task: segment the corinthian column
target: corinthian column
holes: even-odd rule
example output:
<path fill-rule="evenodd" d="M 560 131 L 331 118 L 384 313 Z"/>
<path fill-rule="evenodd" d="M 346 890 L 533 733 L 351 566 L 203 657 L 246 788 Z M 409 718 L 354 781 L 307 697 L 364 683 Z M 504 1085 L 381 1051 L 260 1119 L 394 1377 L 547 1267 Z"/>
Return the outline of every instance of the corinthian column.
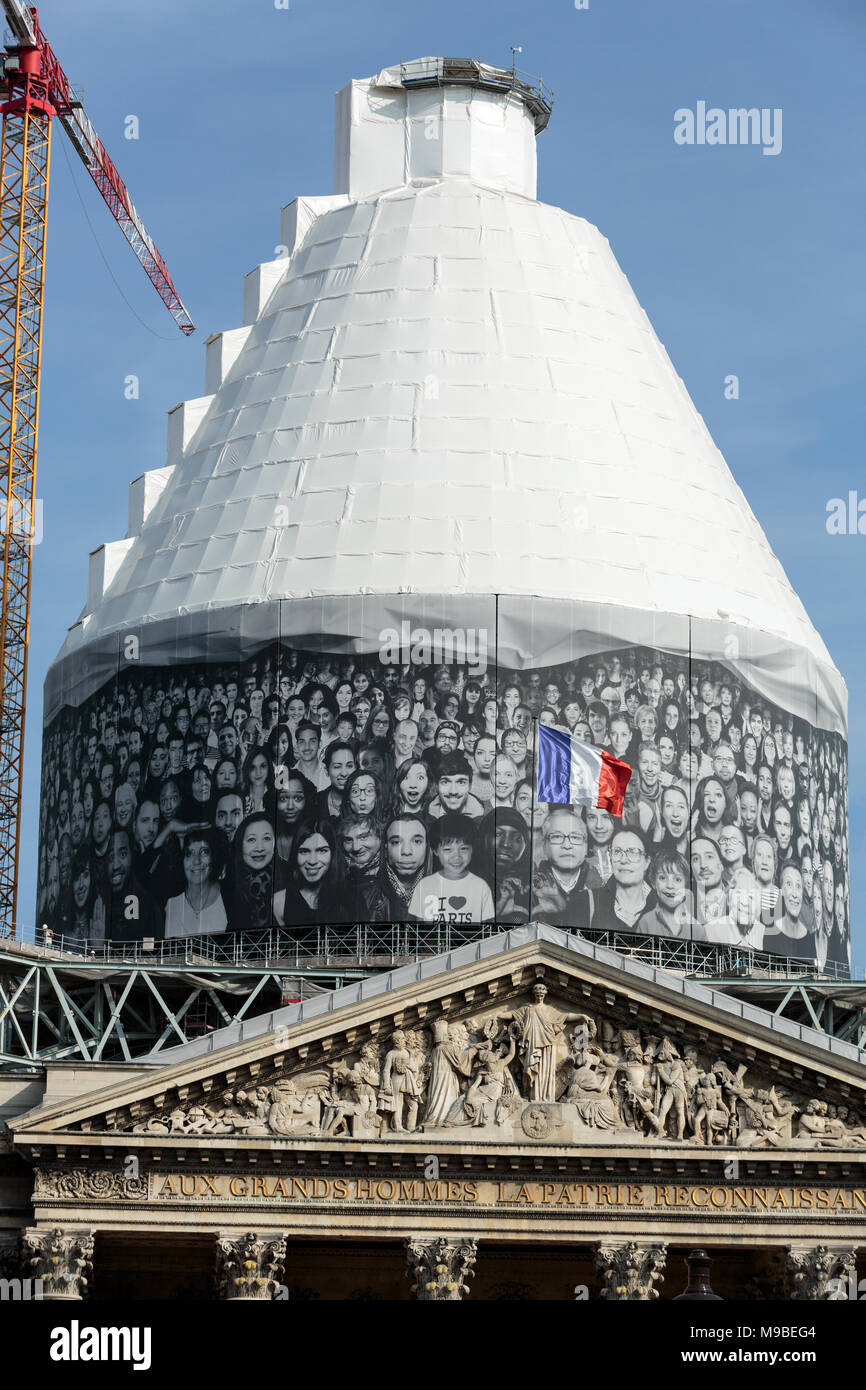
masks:
<path fill-rule="evenodd" d="M 92 1281 L 94 1238 L 92 1230 L 73 1230 L 28 1228 L 23 1232 L 21 1261 L 23 1277 L 42 1282 L 42 1296 L 43 1301 L 80 1300 L 86 1297 Z"/>
<path fill-rule="evenodd" d="M 467 1280 L 473 1276 L 477 1252 L 477 1239 L 441 1238 L 409 1238 L 406 1242 L 410 1276 L 414 1278 L 412 1293 L 418 1301 L 460 1301 L 469 1291 Z"/>
<path fill-rule="evenodd" d="M 840 1300 L 858 1298 L 855 1256 L 852 1248 L 833 1248 L 825 1246 L 791 1245 L 786 1248 L 785 1281 L 791 1300 Z"/>
<path fill-rule="evenodd" d="M 663 1281 L 666 1258 L 666 1245 L 660 1244 L 645 1246 L 632 1242 L 617 1246 L 599 1245 L 596 1254 L 596 1268 L 603 1285 L 600 1297 L 614 1301 L 649 1301 L 660 1296 L 654 1285 Z"/>
<path fill-rule="evenodd" d="M 217 1279 L 221 1298 L 228 1300 L 273 1300 L 275 1293 L 282 1285 L 287 1240 L 282 1235 L 272 1234 L 258 1238 L 254 1232 L 239 1238 L 232 1235 L 217 1236 L 216 1247 Z"/>

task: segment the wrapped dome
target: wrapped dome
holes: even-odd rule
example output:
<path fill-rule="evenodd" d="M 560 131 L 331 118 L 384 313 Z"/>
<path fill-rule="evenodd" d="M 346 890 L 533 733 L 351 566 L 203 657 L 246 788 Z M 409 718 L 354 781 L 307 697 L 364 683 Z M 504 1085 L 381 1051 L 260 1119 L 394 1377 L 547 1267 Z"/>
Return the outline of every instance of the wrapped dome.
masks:
<path fill-rule="evenodd" d="M 245 277 L 243 325 L 207 340 L 206 395 L 170 413 L 168 460 L 131 485 L 129 534 L 91 555 L 88 599 L 46 681 L 46 723 L 72 719 L 112 683 L 153 671 L 188 665 L 198 691 L 226 685 L 226 673 L 270 646 L 253 679 L 275 686 L 288 661 L 295 688 L 308 652 L 332 654 L 324 685 L 343 662 L 393 666 L 406 686 L 421 668 L 425 632 L 430 666 L 449 666 L 460 701 L 472 674 L 499 703 L 507 681 L 527 700 L 529 672 L 572 673 L 576 693 L 583 662 L 610 677 L 610 653 L 648 696 L 637 670 L 645 663 L 673 681 L 684 719 L 708 713 L 725 683 L 737 691 L 738 758 L 753 709 L 762 711 L 762 733 L 802 739 L 805 781 L 785 754 L 801 796 L 830 769 L 831 786 L 813 789 L 807 842 L 813 851 L 832 795 L 835 821 L 823 858 L 847 893 L 847 844 L 843 855 L 845 690 L 837 670 L 600 231 L 584 220 L 536 200 L 535 141 L 551 113 L 548 93 L 510 72 L 452 59 L 425 59 L 387 69 L 338 93 L 334 194 L 297 199 L 282 211 L 281 256 Z M 710 702 L 683 693 L 704 679 L 715 688 Z M 107 720 L 129 722 L 128 701 Z"/>

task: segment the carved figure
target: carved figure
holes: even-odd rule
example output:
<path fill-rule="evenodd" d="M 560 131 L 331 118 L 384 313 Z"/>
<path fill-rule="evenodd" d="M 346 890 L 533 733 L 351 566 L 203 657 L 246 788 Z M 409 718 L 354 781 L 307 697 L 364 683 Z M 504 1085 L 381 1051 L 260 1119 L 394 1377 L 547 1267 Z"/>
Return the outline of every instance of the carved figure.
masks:
<path fill-rule="evenodd" d="M 668 1038 L 663 1038 L 658 1055 L 657 1074 L 662 1092 L 658 1113 L 659 1132 L 664 1135 L 667 1115 L 673 1109 L 675 1124 L 675 1137 L 682 1142 L 685 1135 L 688 1094 L 685 1064 Z"/>
<path fill-rule="evenodd" d="M 723 1143 L 730 1119 L 730 1111 L 724 1102 L 721 1089 L 713 1072 L 711 1071 L 702 1074 L 698 1082 L 696 1093 L 697 1108 L 694 1122 L 696 1142 L 707 1144 Z M 706 1137 L 703 1128 L 706 1121 Z"/>
<path fill-rule="evenodd" d="M 830 1118 L 828 1114 L 828 1106 L 826 1102 L 814 1099 L 809 1101 L 805 1109 L 798 1117 L 796 1138 L 792 1141 L 792 1147 L 806 1148 L 815 1147 L 834 1149 L 846 1147 L 861 1147 L 865 1139 L 860 1131 L 848 1128 L 838 1117 Z"/>
<path fill-rule="evenodd" d="M 425 1129 L 443 1127 L 449 1123 L 448 1117 L 460 1095 L 461 1078 L 470 1076 L 472 1051 L 454 1040 L 451 1026 L 446 1018 L 442 1017 L 434 1021 L 432 1027 L 433 1045 L 424 1122 Z"/>
<path fill-rule="evenodd" d="M 533 1002 L 525 1007 L 500 1014 L 499 1019 L 513 1020 L 520 1048 L 521 1060 L 531 1100 L 552 1102 L 556 1100 L 557 1048 L 564 1027 L 569 1022 L 592 1023 L 585 1014 L 560 1013 L 544 1002 L 548 991 L 545 985 L 538 983 L 533 988 Z M 596 1028 L 592 1022 L 593 1036 Z"/>
<path fill-rule="evenodd" d="M 393 1046 L 386 1055 L 378 1098 L 378 1109 L 391 1114 L 392 1129 L 399 1132 L 413 1132 L 416 1127 L 422 1089 L 416 1070 L 416 1062 L 406 1045 L 406 1033 L 402 1030 L 396 1030 L 391 1037 Z"/>
<path fill-rule="evenodd" d="M 769 1146 L 782 1148 L 791 1141 L 791 1122 L 794 1112 L 793 1105 L 776 1094 L 775 1088 L 755 1091 L 741 1086 L 737 1093 L 741 1122 L 738 1137 L 739 1147 L 748 1148 Z"/>
<path fill-rule="evenodd" d="M 623 1110 L 626 1123 L 635 1129 L 642 1129 L 641 1119 L 645 1119 L 656 1133 L 661 1132 L 661 1126 L 653 1108 L 653 1095 L 650 1085 L 651 1067 L 646 1063 L 644 1051 L 639 1042 L 628 1045 L 624 1058 L 620 1060 L 619 1066 L 624 1073 L 620 1080 L 623 1098 Z"/>
<path fill-rule="evenodd" d="M 509 1036 L 500 1043 L 489 1041 L 476 1049 L 476 1070 L 465 1097 L 458 1105 L 463 1116 L 462 1120 L 455 1117 L 450 1120 L 451 1124 L 470 1123 L 477 1128 L 492 1123 L 500 1125 L 519 1100 L 519 1091 L 508 1066 L 515 1056 L 517 1044 L 513 1036 Z"/>
<path fill-rule="evenodd" d="M 683 1054 L 684 1071 L 687 1094 L 687 1125 L 689 1132 L 694 1133 L 694 1117 L 696 1112 L 695 1099 L 695 1094 L 701 1070 L 698 1060 L 697 1048 L 685 1046 Z"/>
<path fill-rule="evenodd" d="M 561 1098 L 563 1102 L 574 1104 L 583 1123 L 595 1128 L 610 1130 L 616 1129 L 620 1123 L 620 1117 L 610 1092 L 619 1064 L 619 1057 L 614 1053 L 605 1053 L 594 1047 L 586 1048 L 573 1045 L 570 1073 L 566 1089 Z"/>
<path fill-rule="evenodd" d="M 267 1122 L 271 1131 L 279 1135 L 290 1135 L 304 1130 L 317 1131 L 319 1127 L 321 1105 L 319 1097 L 313 1090 L 300 1094 L 293 1079 L 289 1078 L 277 1083 L 271 1090 L 271 1103 L 268 1111 Z"/>
<path fill-rule="evenodd" d="M 335 1064 L 332 1069 L 333 1083 L 322 1118 L 321 1133 L 325 1136 L 350 1133 L 347 1118 L 351 1117 L 351 1133 L 352 1137 L 364 1137 L 365 1131 L 378 1131 L 380 1122 L 377 1113 L 377 1090 L 380 1078 L 375 1046 L 368 1043 L 363 1049 L 359 1061 L 347 1068 L 344 1063 Z"/>

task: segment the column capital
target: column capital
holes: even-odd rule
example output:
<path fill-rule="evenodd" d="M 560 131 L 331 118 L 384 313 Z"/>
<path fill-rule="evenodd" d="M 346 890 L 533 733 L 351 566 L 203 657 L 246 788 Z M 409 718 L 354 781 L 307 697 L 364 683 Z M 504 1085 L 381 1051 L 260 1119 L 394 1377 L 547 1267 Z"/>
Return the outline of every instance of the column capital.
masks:
<path fill-rule="evenodd" d="M 787 1246 L 785 1254 L 785 1279 L 792 1300 L 841 1300 L 850 1296 L 857 1297 L 856 1282 L 856 1261 L 853 1247 L 832 1247 L 821 1244 L 817 1245 L 797 1244 Z M 852 1283 L 854 1287 L 853 1295 L 849 1295 L 848 1290 Z"/>
<path fill-rule="evenodd" d="M 469 1291 L 467 1280 L 473 1276 L 478 1244 L 477 1239 L 409 1237 L 406 1241 L 409 1275 L 413 1278 L 412 1293 L 418 1301 L 460 1301 Z"/>
<path fill-rule="evenodd" d="M 596 1251 L 596 1268 L 603 1285 L 600 1297 L 612 1301 L 649 1301 L 660 1296 L 654 1284 L 663 1282 L 667 1248 L 666 1244 L 645 1245 L 632 1241 L 617 1245 L 600 1244 Z"/>
<path fill-rule="evenodd" d="M 26 1228 L 22 1234 L 21 1257 L 22 1274 L 30 1279 L 42 1281 L 42 1299 L 47 1300 L 80 1300 L 86 1297 L 90 1289 L 93 1273 L 94 1232 L 87 1228 L 55 1228 L 50 1229 Z"/>
<path fill-rule="evenodd" d="M 275 1292 L 282 1283 L 286 1250 L 286 1239 L 283 1234 L 270 1232 L 259 1237 L 256 1233 L 248 1233 L 240 1237 L 233 1234 L 219 1234 L 216 1240 L 216 1271 L 220 1297 L 227 1300 L 273 1300 Z"/>

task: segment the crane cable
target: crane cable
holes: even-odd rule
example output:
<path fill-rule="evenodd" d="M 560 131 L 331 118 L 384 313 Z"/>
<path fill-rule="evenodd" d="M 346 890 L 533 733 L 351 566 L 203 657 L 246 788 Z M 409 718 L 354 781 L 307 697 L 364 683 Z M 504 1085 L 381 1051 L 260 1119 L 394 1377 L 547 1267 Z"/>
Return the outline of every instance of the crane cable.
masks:
<path fill-rule="evenodd" d="M 174 336 L 166 336 L 153 329 L 142 318 L 126 296 L 104 252 L 87 210 L 86 205 L 76 179 L 69 156 L 69 152 L 65 141 L 60 141 L 73 186 L 92 237 L 100 256 L 111 279 L 120 296 L 130 311 L 146 331 L 159 340 L 170 343 L 176 342 Z"/>

